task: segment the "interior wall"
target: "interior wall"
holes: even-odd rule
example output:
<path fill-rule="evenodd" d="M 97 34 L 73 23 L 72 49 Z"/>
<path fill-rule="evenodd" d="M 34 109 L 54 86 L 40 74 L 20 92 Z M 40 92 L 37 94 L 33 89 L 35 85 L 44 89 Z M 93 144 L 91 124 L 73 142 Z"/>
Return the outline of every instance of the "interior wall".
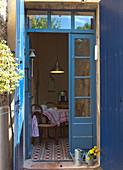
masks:
<path fill-rule="evenodd" d="M 30 47 L 34 49 L 35 49 L 36 59 L 34 59 L 34 75 L 32 79 L 32 96 L 36 96 L 33 98 L 33 102 L 37 102 L 36 98 L 38 98 L 38 103 L 41 104 L 48 102 L 53 102 L 57 103 L 58 101 L 58 93 L 61 91 L 67 91 L 68 94 L 68 34 L 58 34 L 58 60 L 62 69 L 66 72 L 63 74 L 52 75 L 52 76 L 54 79 L 55 90 L 51 92 L 50 90 L 49 92 L 49 86 L 50 70 L 53 69 L 54 66 L 57 60 L 57 35 L 55 32 L 54 34 L 50 33 L 31 33 L 30 38 Z"/>

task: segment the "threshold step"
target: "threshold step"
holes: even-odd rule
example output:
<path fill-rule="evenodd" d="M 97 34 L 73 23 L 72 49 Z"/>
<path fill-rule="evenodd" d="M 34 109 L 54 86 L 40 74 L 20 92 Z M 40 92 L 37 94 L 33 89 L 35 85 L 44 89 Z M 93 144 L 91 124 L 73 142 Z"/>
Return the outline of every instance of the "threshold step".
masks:
<path fill-rule="evenodd" d="M 23 169 L 26 170 L 57 170 L 61 169 L 66 170 L 73 170 L 77 169 L 82 170 L 102 170 L 102 169 L 96 161 L 93 166 L 87 166 L 87 164 L 83 163 L 82 162 L 82 166 L 77 167 L 73 165 L 73 161 L 71 162 L 57 162 L 59 161 L 55 162 L 35 162 L 30 159 L 29 159 L 25 161 L 24 164 Z"/>

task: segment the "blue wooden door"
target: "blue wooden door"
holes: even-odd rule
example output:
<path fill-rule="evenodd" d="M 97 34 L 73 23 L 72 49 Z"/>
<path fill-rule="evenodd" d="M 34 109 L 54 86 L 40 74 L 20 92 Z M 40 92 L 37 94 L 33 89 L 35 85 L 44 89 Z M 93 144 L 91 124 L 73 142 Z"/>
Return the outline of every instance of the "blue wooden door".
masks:
<path fill-rule="evenodd" d="M 14 170 L 21 169 L 23 168 L 23 162 L 22 164 L 23 156 L 23 138 L 24 114 L 24 78 L 20 81 L 19 82 L 19 88 L 18 86 L 15 90 L 15 100 L 14 117 Z M 25 19 L 24 12 L 24 0 L 17 0 L 16 3 L 16 36 L 15 53 L 15 57 L 19 60 L 17 60 L 19 65 L 18 67 L 24 72 L 24 35 L 24 17 Z"/>
<path fill-rule="evenodd" d="M 25 40 L 26 42 L 25 50 L 26 48 L 25 54 L 26 52 L 25 57 L 25 157 L 26 159 L 31 157 L 32 146 L 31 143 L 32 134 L 30 133 L 32 133 L 31 128 L 32 123 L 31 110 L 31 98 L 32 100 L 31 91 L 31 60 L 29 56 L 30 53 L 29 48 L 30 48 L 29 41 L 29 34 L 26 34 Z"/>
<path fill-rule="evenodd" d="M 96 64 L 94 58 L 94 36 L 92 35 L 72 34 L 70 37 L 69 41 L 71 41 L 70 46 L 69 65 L 70 63 L 70 78 L 69 83 L 70 111 L 69 113 L 70 117 L 70 137 L 69 142 L 70 152 L 74 152 L 75 147 L 76 148 L 88 149 L 90 148 L 94 145 L 96 145 Z"/>

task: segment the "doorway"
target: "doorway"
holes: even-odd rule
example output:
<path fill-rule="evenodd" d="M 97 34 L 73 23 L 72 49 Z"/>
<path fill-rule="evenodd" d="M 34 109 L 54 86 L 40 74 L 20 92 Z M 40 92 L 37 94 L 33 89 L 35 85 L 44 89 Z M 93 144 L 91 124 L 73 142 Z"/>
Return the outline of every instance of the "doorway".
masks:
<path fill-rule="evenodd" d="M 69 110 L 69 106 L 68 77 L 69 77 L 68 72 L 68 34 L 62 33 L 29 33 L 29 40 L 30 48 L 35 50 L 36 57 L 33 62 L 33 70 L 31 65 L 30 67 L 31 69 L 30 75 L 31 73 L 31 94 L 32 98 L 31 100 L 31 104 L 38 104 L 43 108 L 43 113 L 42 124 L 46 124 L 46 121 L 49 125 L 54 124 L 58 126 L 58 144 L 56 145 L 55 141 L 55 137 L 56 133 L 55 128 L 49 129 L 48 136 L 47 147 L 46 144 L 46 139 L 45 130 L 41 131 L 41 136 L 37 137 L 33 137 L 33 149 L 31 155 L 32 160 L 39 161 L 50 160 L 69 160 L 69 113 L 68 115 Z M 51 71 L 58 60 L 60 67 L 64 70 L 64 74 L 50 74 L 50 69 Z M 40 132 L 40 127 L 39 130 Z"/>
<path fill-rule="evenodd" d="M 71 17 L 68 17 L 70 22 L 69 26 L 70 26 L 69 30 L 61 26 L 61 28 L 53 29 L 51 23 L 52 18 L 51 14 L 56 15 L 56 13 L 52 13 L 51 10 L 48 14 L 49 23 L 48 21 L 48 27 L 44 28 L 30 28 L 30 25 L 28 24 L 26 41 L 27 39 L 26 48 L 27 51 L 30 48 L 35 48 L 35 52 L 38 57 L 34 60 L 33 77 L 31 76 L 32 70 L 31 62 L 28 55 L 26 58 L 26 64 L 29 68 L 29 76 L 27 76 L 25 80 L 27 89 L 26 94 L 26 102 L 28 103 L 25 107 L 29 106 L 27 113 L 31 114 L 31 103 L 29 97 L 34 102 L 36 102 L 42 105 L 52 101 L 58 104 L 58 93 L 62 91 L 66 91 L 69 105 L 69 134 L 68 132 L 69 140 L 69 152 L 74 153 L 74 148 L 90 149 L 94 145 L 96 145 L 96 63 L 94 59 L 95 32 L 94 27 L 94 12 L 91 12 L 89 17 L 86 13 L 73 11 L 68 13 L 62 11 L 62 15 L 58 15 L 58 18 L 64 15 L 68 15 Z M 59 43 L 60 44 L 58 49 L 60 57 L 58 58 L 61 66 L 65 71 L 65 64 L 68 75 L 67 73 L 66 84 L 63 77 L 65 75 L 55 75 L 49 74 L 55 63 L 57 58 L 56 41 L 56 35 L 58 35 L 60 40 Z M 29 151 L 31 147 L 29 136 L 31 132 L 29 128 L 31 125 L 31 121 L 27 120 L 26 126 L 28 132 L 27 138 L 28 142 L 26 142 L 27 148 L 27 159 L 29 156 Z M 84 25 L 80 25 L 80 22 L 84 15 L 89 19 L 89 24 L 84 23 Z M 41 90 L 40 86 L 44 86 L 45 90 Z M 66 65 L 63 59 L 67 60 Z M 59 88 L 61 86 L 65 88 L 59 89 Z M 57 84 L 61 81 L 60 86 Z M 64 38 L 66 41 L 62 42 Z M 44 85 L 41 83 L 45 81 Z M 46 58 L 50 56 L 50 59 Z M 60 132 L 58 137 L 62 137 L 60 136 Z M 30 18 L 33 20 L 34 17 Z M 59 107 L 61 105 L 56 105 Z M 46 71 L 46 67 L 48 68 Z M 41 75 L 41 79 L 39 78 Z M 52 138 L 51 134 L 49 134 Z M 37 38 L 36 40 L 35 35 Z M 61 47 L 64 46 L 64 48 Z"/>

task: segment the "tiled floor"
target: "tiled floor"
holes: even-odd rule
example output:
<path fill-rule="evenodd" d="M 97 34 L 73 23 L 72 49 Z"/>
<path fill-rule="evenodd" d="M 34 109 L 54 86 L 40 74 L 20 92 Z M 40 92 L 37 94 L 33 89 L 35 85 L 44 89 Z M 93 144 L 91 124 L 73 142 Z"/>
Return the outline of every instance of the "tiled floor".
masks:
<path fill-rule="evenodd" d="M 55 140 L 53 139 L 49 139 L 48 142 L 48 149 L 45 149 L 45 140 L 43 140 L 41 144 L 35 145 L 34 145 L 31 158 L 32 158 L 33 161 L 40 161 L 44 160 L 47 161 L 54 160 L 52 161 L 57 160 L 69 160 L 69 143 L 68 138 L 59 138 L 59 140 L 58 145 L 55 144 Z"/>

